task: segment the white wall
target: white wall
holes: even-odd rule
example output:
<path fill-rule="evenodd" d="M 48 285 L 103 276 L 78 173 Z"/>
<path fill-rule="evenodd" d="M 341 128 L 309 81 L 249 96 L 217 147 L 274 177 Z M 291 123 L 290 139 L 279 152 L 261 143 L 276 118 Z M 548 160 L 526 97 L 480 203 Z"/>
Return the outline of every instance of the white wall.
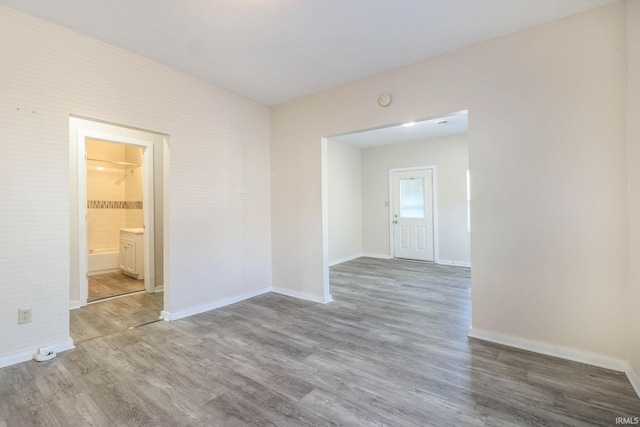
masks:
<path fill-rule="evenodd" d="M 640 371 L 640 2 L 633 0 L 627 0 L 627 20 L 628 76 L 627 121 L 628 143 L 628 175 L 630 240 L 629 245 L 629 266 L 630 270 L 628 299 L 629 303 L 630 345 L 630 361 L 636 372 L 637 379 L 640 380 L 637 375 Z M 640 389 L 636 390 L 640 393 Z"/>
<path fill-rule="evenodd" d="M 272 108 L 272 237 L 274 286 L 323 297 L 326 262 L 323 258 L 321 137 L 431 117 L 455 111 L 469 109 L 469 160 L 472 176 L 473 329 L 487 336 L 516 337 L 529 343 L 540 343 L 556 350 L 566 348 L 613 363 L 628 356 L 628 294 L 626 156 L 626 90 L 627 64 L 625 3 L 618 3 L 590 12 L 469 47 L 456 52 L 299 99 Z M 395 100 L 387 109 L 376 106 L 377 95 L 389 91 Z"/>
<path fill-rule="evenodd" d="M 328 140 L 327 149 L 328 204 L 329 260 L 330 264 L 362 255 L 362 182 L 361 149 L 335 141 Z"/>
<path fill-rule="evenodd" d="M 0 362 L 26 354 L 45 344 L 69 344 L 70 232 L 69 114 L 87 117 L 170 135 L 170 171 L 168 193 L 170 197 L 169 222 L 169 283 L 164 284 L 170 291 L 164 309 L 176 316 L 206 309 L 216 304 L 262 291 L 271 287 L 269 111 L 266 107 L 145 59 L 4 7 L 0 7 L 0 127 L 3 131 L 0 170 L 2 208 L 0 212 L 0 256 L 4 270 L 0 282 Z M 33 323 L 17 325 L 17 310 L 24 307 L 33 308 Z M 239 186 L 246 185 L 247 193 L 240 195 Z"/>
<path fill-rule="evenodd" d="M 384 205 L 389 199 L 389 169 L 422 166 L 437 166 L 438 249 L 440 262 L 461 265 L 470 265 L 470 237 L 467 232 L 466 173 L 468 166 L 468 153 L 467 134 L 366 149 L 362 150 L 363 190 L 363 200 L 362 204 L 363 216 L 363 249 L 365 254 L 390 256 L 389 229 L 389 208 Z"/>

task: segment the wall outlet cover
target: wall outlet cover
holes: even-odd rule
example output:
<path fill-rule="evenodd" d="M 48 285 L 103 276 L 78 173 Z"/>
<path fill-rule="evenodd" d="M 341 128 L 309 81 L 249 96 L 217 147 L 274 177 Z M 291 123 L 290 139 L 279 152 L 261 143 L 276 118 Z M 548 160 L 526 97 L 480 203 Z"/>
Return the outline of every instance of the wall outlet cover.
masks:
<path fill-rule="evenodd" d="M 19 309 L 19 316 L 18 323 L 21 324 L 30 323 L 32 319 L 32 314 L 31 309 Z"/>

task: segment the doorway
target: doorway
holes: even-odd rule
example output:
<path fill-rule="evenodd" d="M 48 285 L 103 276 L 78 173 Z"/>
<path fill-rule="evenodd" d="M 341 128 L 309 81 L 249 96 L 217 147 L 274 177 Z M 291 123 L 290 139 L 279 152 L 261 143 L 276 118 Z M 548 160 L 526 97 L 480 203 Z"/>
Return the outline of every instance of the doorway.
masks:
<path fill-rule="evenodd" d="M 470 267 L 470 245 L 468 185 L 467 174 L 469 166 L 468 112 L 464 110 L 433 118 L 325 137 L 321 139 L 322 167 L 322 194 L 324 295 L 330 295 L 328 272 L 329 267 L 361 257 L 388 259 L 405 259 L 425 261 L 443 265 Z M 428 193 L 422 197 L 422 203 L 416 207 L 406 206 L 408 216 L 417 216 L 414 211 L 424 209 L 424 224 L 393 224 L 395 214 L 401 216 L 398 199 L 394 212 L 393 179 L 391 172 L 408 172 L 405 191 L 412 193 L 411 181 Z M 415 171 L 429 169 L 425 176 L 411 176 Z M 402 235 L 404 225 L 404 249 L 413 248 L 409 253 L 403 251 Z M 406 222 L 418 222 L 418 218 L 406 218 Z M 400 183 L 396 182 L 397 194 L 401 194 Z M 398 229 L 394 239 L 394 227 Z M 396 251 L 395 240 L 399 241 Z"/>
<path fill-rule="evenodd" d="M 435 166 L 415 168 L 395 169 L 389 170 L 390 208 L 390 253 L 392 257 L 413 260 L 435 262 L 435 245 L 436 215 L 437 210 L 434 205 L 436 199 L 434 198 Z"/>
<path fill-rule="evenodd" d="M 169 156 L 167 135 L 140 130 L 77 117 L 69 117 L 70 186 L 70 310 L 70 336 L 78 342 L 159 320 L 168 305 L 168 272 L 165 267 L 168 263 L 168 190 Z M 96 279 L 113 282 L 114 275 L 117 279 L 115 287 L 122 286 L 128 294 L 119 296 L 90 295 L 89 280 Z M 88 177 L 91 173 L 103 185 L 112 187 L 88 195 Z M 93 235 L 90 229 L 98 220 L 93 214 L 120 218 L 119 222 L 101 225 Z M 91 144 L 97 144 L 103 151 L 92 151 Z M 96 259 L 88 260 L 96 254 Z"/>
<path fill-rule="evenodd" d="M 71 116 L 69 121 L 70 185 L 70 278 L 69 301 L 71 309 L 86 307 L 89 302 L 88 281 L 90 271 L 102 273 L 121 273 L 121 266 L 138 269 L 129 278 L 142 281 L 144 285 L 143 295 L 157 295 L 161 302 L 156 318 L 160 315 L 167 303 L 168 279 L 167 265 L 168 245 L 168 192 L 169 156 L 167 135 Z M 89 246 L 88 221 L 94 221 L 88 209 L 95 209 L 94 214 L 124 216 L 124 222 L 103 227 L 99 231 L 109 234 L 106 242 L 94 239 Z M 101 173 L 103 181 L 113 181 L 110 185 L 117 194 L 87 197 L 87 167 L 94 169 L 90 173 Z M 143 253 L 134 267 L 130 257 L 120 258 L 121 228 L 130 233 L 124 238 L 135 243 L 135 248 L 143 248 Z M 102 156 L 86 152 L 87 146 L 95 143 L 112 150 L 111 155 Z M 107 257 L 98 257 L 89 270 L 89 249 L 99 252 L 107 248 Z M 139 186 L 129 182 L 141 177 Z M 114 158 L 113 151 L 121 153 Z"/>
<path fill-rule="evenodd" d="M 154 269 L 154 218 L 153 209 L 143 208 L 153 206 L 153 144 L 149 141 L 129 139 L 118 135 L 83 131 L 78 133 L 78 202 L 79 274 L 80 305 L 84 305 L 102 299 L 144 290 L 149 293 L 155 292 Z M 91 277 L 101 275 L 101 281 Z M 90 296 L 89 282 L 93 285 Z M 132 281 L 120 273 L 136 280 Z"/>
<path fill-rule="evenodd" d="M 146 147 L 116 143 L 88 138 L 85 140 L 86 164 L 87 211 L 88 269 L 87 280 L 88 284 L 87 303 L 143 291 L 150 287 L 150 283 L 145 283 L 144 266 L 145 262 L 153 262 L 153 257 L 148 260 L 144 248 L 143 236 L 145 232 L 144 209 L 149 209 L 143 202 L 143 194 L 145 186 L 142 164 Z"/>

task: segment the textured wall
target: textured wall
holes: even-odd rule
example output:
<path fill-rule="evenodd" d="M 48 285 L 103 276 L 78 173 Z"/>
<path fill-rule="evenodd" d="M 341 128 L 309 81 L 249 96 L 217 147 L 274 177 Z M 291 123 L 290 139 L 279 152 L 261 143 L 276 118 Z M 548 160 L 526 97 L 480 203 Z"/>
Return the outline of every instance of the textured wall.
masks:
<path fill-rule="evenodd" d="M 469 110 L 469 163 L 473 190 L 471 255 L 473 290 L 473 328 L 626 361 L 628 337 L 626 122 L 627 63 L 625 2 L 620 3 L 462 49 L 456 52 L 299 99 L 272 108 L 272 196 L 273 286 L 321 296 L 325 293 L 323 247 L 321 173 L 321 137 Z M 387 109 L 375 105 L 379 93 L 391 92 L 394 101 Z"/>
<path fill-rule="evenodd" d="M 362 188 L 361 149 L 335 141 L 329 140 L 327 146 L 328 190 L 329 259 L 332 262 L 362 254 Z"/>
<path fill-rule="evenodd" d="M 63 341 L 69 337 L 70 237 L 70 178 L 69 114 L 81 116 L 170 135 L 170 170 L 168 179 L 169 257 L 169 296 L 165 309 L 176 314 L 271 287 L 269 108 L 137 56 L 0 6 L 0 128 L 4 131 L 1 143 L 0 170 L 2 208 L 0 212 L 0 258 L 5 269 L 0 280 L 0 357 Z M 33 308 L 33 323 L 26 325 L 17 325 L 17 310 L 24 307 Z M 245 195 L 239 193 L 240 184 L 248 188 Z"/>

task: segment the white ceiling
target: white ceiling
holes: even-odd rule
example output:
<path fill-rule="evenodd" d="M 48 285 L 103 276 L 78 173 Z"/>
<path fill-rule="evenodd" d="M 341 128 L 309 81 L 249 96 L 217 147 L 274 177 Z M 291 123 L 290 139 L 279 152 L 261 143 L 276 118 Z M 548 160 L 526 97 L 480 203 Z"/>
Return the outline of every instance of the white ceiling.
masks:
<path fill-rule="evenodd" d="M 273 105 L 325 89 L 414 63 L 479 42 L 612 3 L 616 0 L 161 0 L 0 0 L 2 4 L 52 22 L 183 71 L 213 84 L 267 105 Z"/>
<path fill-rule="evenodd" d="M 394 144 L 425 140 L 438 137 L 442 137 L 466 133 L 468 130 L 468 112 L 465 110 L 444 116 L 427 120 L 416 122 L 411 126 L 406 126 L 403 124 L 342 135 L 329 137 L 328 139 L 361 148 L 368 148 Z"/>

